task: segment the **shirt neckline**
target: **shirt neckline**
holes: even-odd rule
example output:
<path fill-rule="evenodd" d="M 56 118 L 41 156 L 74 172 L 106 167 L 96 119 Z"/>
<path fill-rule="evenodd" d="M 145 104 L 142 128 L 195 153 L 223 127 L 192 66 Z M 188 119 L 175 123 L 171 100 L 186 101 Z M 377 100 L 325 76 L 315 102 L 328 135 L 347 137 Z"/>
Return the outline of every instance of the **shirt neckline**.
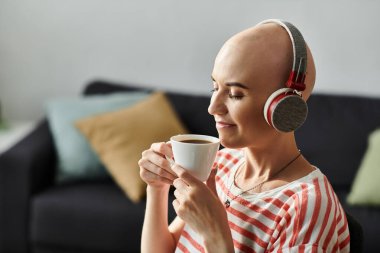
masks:
<path fill-rule="evenodd" d="M 320 174 L 320 170 L 315 166 L 313 165 L 311 166 L 315 169 L 313 171 L 304 176 L 286 184 L 269 190 L 257 193 L 243 192 L 245 191 L 236 186 L 234 181 L 237 170 L 245 160 L 244 155 L 240 154 L 241 158 L 232 168 L 227 180 L 228 191 L 235 196 L 239 195 L 240 198 L 246 199 L 248 200 L 252 198 L 255 198 L 273 195 L 273 194 L 291 186 L 292 184 L 296 184 L 300 182 L 304 182 L 308 180 L 306 179 L 310 177 L 312 178 Z"/>

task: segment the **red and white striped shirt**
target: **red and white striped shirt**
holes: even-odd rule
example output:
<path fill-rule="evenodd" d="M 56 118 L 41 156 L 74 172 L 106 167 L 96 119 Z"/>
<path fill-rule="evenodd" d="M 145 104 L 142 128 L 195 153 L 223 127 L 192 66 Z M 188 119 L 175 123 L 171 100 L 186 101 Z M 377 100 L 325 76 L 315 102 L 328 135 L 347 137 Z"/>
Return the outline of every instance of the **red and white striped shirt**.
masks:
<path fill-rule="evenodd" d="M 306 176 L 283 186 L 267 191 L 259 193 L 243 193 L 234 183 L 234 174 L 239 166 L 244 160 L 244 154 L 243 150 L 223 149 L 217 153 L 216 165 L 218 169 L 216 177 L 218 195 L 222 202 L 226 202 L 227 196 L 231 203 L 226 209 L 234 245 L 235 252 L 345 252 L 349 252 L 350 239 L 348 225 L 344 211 L 328 180 L 318 168 Z M 177 245 L 176 253 L 185 252 L 205 252 L 203 246 L 203 239 L 186 224 Z"/>

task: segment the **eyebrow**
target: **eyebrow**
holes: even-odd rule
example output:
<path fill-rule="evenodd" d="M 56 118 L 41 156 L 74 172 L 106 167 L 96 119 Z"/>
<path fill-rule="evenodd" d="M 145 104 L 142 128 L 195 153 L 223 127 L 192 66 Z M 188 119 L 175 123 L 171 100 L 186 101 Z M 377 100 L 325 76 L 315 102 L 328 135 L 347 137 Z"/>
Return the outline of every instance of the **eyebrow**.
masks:
<path fill-rule="evenodd" d="M 225 85 L 229 87 L 238 87 L 244 89 L 250 89 L 247 86 L 241 83 L 237 82 L 227 82 Z M 214 78 L 211 76 L 212 81 L 216 82 Z"/>

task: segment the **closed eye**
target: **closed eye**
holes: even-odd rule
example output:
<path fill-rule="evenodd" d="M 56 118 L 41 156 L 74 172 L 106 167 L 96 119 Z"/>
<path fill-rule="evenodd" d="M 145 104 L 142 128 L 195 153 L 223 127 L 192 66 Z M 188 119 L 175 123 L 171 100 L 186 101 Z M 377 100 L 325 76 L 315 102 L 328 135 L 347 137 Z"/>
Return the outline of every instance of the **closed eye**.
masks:
<path fill-rule="evenodd" d="M 230 93 L 229 96 L 229 98 L 236 100 L 240 100 L 245 96 L 243 95 L 234 95 Z"/>

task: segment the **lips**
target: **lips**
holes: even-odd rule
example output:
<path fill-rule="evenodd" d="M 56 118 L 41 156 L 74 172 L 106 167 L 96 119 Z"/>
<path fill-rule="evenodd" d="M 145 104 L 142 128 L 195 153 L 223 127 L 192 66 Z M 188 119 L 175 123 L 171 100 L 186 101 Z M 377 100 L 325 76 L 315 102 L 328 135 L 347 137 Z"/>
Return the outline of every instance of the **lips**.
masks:
<path fill-rule="evenodd" d="M 216 121 L 216 127 L 219 128 L 230 128 L 236 126 L 235 124 L 230 123 L 222 121 Z"/>

